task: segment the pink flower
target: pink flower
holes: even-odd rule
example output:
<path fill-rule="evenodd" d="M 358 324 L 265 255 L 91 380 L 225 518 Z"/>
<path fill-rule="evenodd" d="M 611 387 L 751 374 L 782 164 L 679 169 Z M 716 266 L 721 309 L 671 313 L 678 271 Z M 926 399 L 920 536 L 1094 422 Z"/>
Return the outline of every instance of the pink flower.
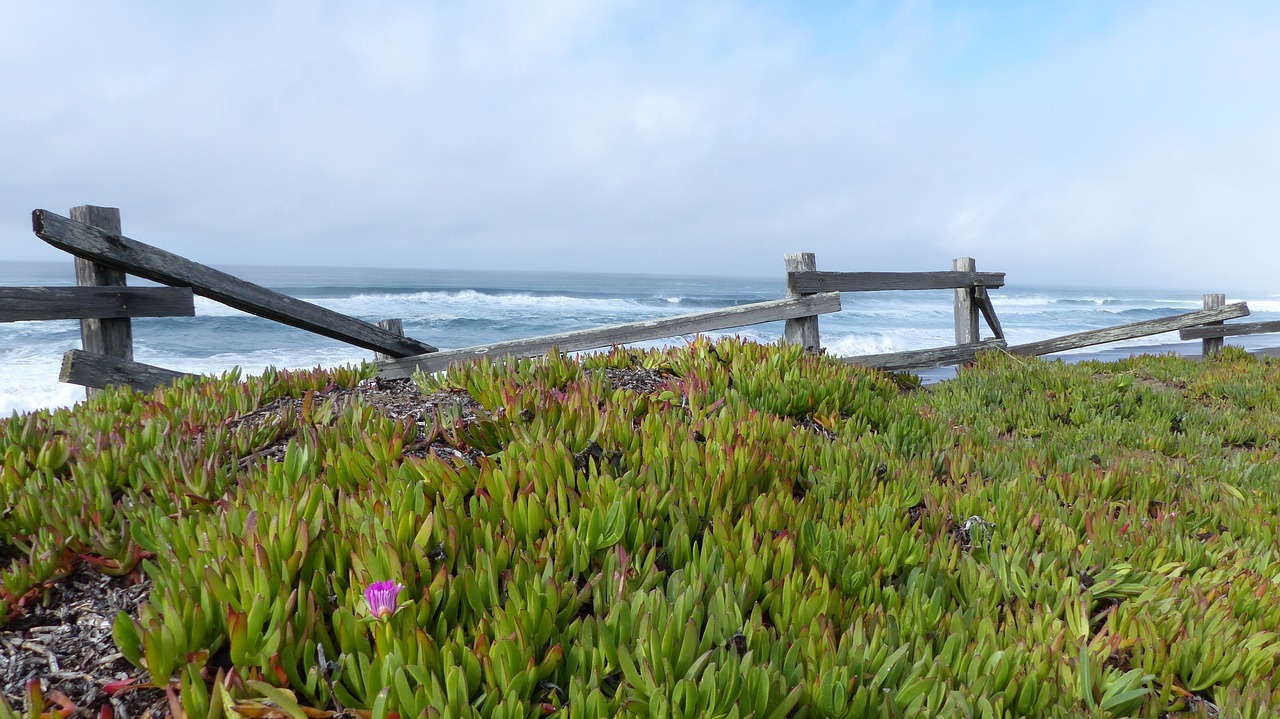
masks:
<path fill-rule="evenodd" d="M 404 586 L 389 580 L 372 583 L 364 592 L 371 614 L 379 619 L 391 616 L 396 611 L 398 595 Z"/>

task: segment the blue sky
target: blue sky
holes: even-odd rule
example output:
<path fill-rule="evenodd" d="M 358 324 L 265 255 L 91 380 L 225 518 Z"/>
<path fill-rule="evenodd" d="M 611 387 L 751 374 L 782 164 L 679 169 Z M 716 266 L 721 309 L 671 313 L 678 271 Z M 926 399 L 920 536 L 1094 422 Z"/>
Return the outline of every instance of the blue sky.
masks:
<path fill-rule="evenodd" d="M 1280 2 L 1035 2 L 777 3 L 715 2 L 378 3 L 240 2 L 201 4 L 0 1 L 0 261 L 59 259 L 29 232 L 29 210 L 89 203 L 121 207 L 126 234 L 209 263 L 301 264 L 776 275 L 786 251 L 814 250 L 821 269 L 922 270 L 947 268 L 952 257 L 974 255 L 981 269 L 1007 271 L 1010 283 L 1176 287 L 1202 291 L 1278 293 L 1280 214 Z"/>

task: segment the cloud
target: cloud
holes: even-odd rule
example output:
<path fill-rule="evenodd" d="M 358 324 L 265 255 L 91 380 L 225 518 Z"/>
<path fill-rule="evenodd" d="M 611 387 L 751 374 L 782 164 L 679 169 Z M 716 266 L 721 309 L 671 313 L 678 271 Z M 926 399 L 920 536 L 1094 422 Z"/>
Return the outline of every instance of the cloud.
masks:
<path fill-rule="evenodd" d="M 51 258 L 26 225 L 30 209 L 88 203 L 121 206 L 127 235 L 212 263 L 330 264 L 776 274 L 786 251 L 813 250 L 824 269 L 942 270 L 954 256 L 975 255 L 981 268 L 1008 271 L 1012 282 L 1169 285 L 1209 290 L 1267 286 L 1277 257 L 1271 237 L 1280 225 L 1280 83 L 1272 48 L 1280 45 L 1280 11 L 1265 3 L 1142 3 L 985 13 L 928 3 L 815 10 L 811 5 L 718 3 L 288 3 L 178 7 L 126 4 L 0 4 L 0 81 L 12 100 L 0 117 L 0 226 L 7 258 Z"/>

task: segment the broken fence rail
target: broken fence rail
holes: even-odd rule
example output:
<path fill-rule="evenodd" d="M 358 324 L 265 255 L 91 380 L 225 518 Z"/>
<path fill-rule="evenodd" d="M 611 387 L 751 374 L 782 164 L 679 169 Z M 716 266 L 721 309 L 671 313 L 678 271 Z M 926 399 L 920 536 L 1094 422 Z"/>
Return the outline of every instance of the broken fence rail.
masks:
<path fill-rule="evenodd" d="M 390 332 L 375 325 L 274 291 L 144 243 L 66 218 L 46 210 L 35 210 L 32 216 L 34 233 L 48 243 L 75 256 L 164 284 L 190 287 L 193 292 L 237 309 L 360 347 L 400 357 L 434 351 L 431 345 Z"/>
<path fill-rule="evenodd" d="M 1048 340 L 1011 346 L 999 338 L 954 346 L 880 354 L 843 357 L 843 362 L 890 371 L 931 368 L 970 362 L 979 351 L 998 348 L 1011 354 L 1027 356 L 1049 354 L 1200 326 L 1206 323 L 1245 316 L 1249 313 L 1246 303 L 1241 302 L 1209 310 L 1200 310 L 1184 314 L 1074 334 Z"/>
<path fill-rule="evenodd" d="M 1052 339 L 1012 346 L 1008 348 L 1009 353 L 1021 355 L 1042 355 L 1176 331 L 1212 322 L 1247 316 L 1250 312 L 1245 302 L 1239 302 L 1213 309 L 1200 310 L 1173 316 L 1073 334 Z"/>

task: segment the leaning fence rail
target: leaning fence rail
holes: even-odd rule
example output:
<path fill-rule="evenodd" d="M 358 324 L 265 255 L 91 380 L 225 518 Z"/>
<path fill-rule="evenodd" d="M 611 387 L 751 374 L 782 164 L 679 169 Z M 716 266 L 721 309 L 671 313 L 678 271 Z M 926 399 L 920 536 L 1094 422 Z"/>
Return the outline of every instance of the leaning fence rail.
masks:
<path fill-rule="evenodd" d="M 1007 345 L 1006 340 L 993 338 L 972 343 L 944 347 L 888 353 L 854 356 L 842 358 L 844 362 L 886 371 L 898 371 L 926 369 L 945 366 L 957 365 L 973 361 L 977 353 L 991 349 L 1004 349 Z"/>
<path fill-rule="evenodd" d="M 42 210 L 33 212 L 33 228 L 37 236 L 56 247 L 84 259 L 167 285 L 190 287 L 194 293 L 240 310 L 357 346 L 397 356 L 407 356 L 433 351 L 433 346 L 385 330 L 375 325 L 274 291 L 144 243 Z"/>
<path fill-rule="evenodd" d="M 1160 318 L 1102 329 L 1083 332 L 1047 340 L 1011 346 L 1007 349 L 1011 354 L 1028 355 L 1044 355 L 1180 330 L 1212 322 L 1246 316 L 1250 313 L 1246 303 L 1239 302 L 1214 309 L 1200 310 L 1164 318 Z"/>
<path fill-rule="evenodd" d="M 43 209 L 32 212 L 33 230 L 42 240 L 75 256 L 77 287 L 42 287 L 0 288 L 0 321 L 80 319 L 83 349 L 65 353 L 60 380 L 85 386 L 90 397 L 108 385 L 124 384 L 147 390 L 186 374 L 133 361 L 132 317 L 194 316 L 194 295 L 201 295 L 249 313 L 378 352 L 385 357 L 401 357 L 436 351 L 434 346 L 405 336 L 398 328 L 372 324 L 265 288 L 122 235 L 119 209 L 86 205 L 73 208 L 68 218 Z M 128 273 L 171 287 L 131 288 L 125 284 Z"/>

